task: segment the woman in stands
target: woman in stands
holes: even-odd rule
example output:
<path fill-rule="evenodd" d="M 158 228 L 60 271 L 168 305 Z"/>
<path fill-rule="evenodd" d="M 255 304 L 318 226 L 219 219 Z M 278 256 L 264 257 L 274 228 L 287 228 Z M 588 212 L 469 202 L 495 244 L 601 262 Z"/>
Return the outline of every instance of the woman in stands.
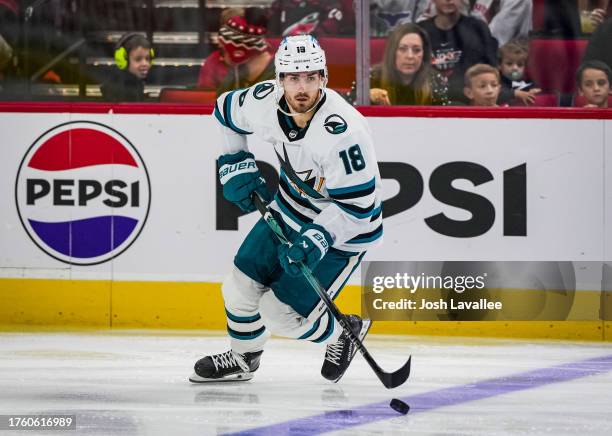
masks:
<path fill-rule="evenodd" d="M 382 63 L 373 67 L 370 78 L 370 103 L 376 105 L 450 105 L 446 80 L 431 65 L 431 46 L 428 36 L 418 25 L 411 23 L 406 23 L 395 28 L 388 38 Z M 348 96 L 348 100 L 354 103 L 355 99 L 355 82 Z"/>

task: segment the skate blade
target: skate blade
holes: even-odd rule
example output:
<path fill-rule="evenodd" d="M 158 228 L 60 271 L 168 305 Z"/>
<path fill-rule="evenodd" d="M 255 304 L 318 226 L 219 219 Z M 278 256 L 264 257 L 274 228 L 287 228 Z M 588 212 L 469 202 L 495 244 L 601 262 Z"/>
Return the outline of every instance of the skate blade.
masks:
<path fill-rule="evenodd" d="M 358 335 L 358 337 L 362 343 L 370 328 L 373 322 L 369 319 L 363 319 L 362 322 L 362 326 L 360 331 Z M 339 377 L 334 380 L 332 380 L 333 383 L 337 383 L 343 376 L 348 370 L 348 366 L 344 373 L 342 373 Z M 354 357 L 357 352 L 356 346 L 349 361 L 349 367 Z"/>
<path fill-rule="evenodd" d="M 229 382 L 233 382 L 246 381 L 252 379 L 254 375 L 253 373 L 244 373 L 229 375 L 225 377 L 219 378 L 205 378 L 200 376 L 194 373 L 189 377 L 189 381 L 193 383 L 206 383 Z"/>

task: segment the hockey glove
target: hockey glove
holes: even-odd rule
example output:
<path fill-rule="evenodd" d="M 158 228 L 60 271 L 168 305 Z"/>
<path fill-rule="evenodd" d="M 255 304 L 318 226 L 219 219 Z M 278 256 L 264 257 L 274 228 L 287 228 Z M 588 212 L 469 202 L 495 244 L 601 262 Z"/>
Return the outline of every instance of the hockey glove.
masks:
<path fill-rule="evenodd" d="M 289 275 L 295 277 L 301 275 L 301 271 L 296 262 L 301 262 L 312 271 L 328 251 L 333 242 L 331 235 L 321 226 L 314 224 L 309 224 L 302 227 L 300 236 L 294 240 L 290 247 L 283 244 L 279 246 L 278 256 L 282 267 Z"/>
<path fill-rule="evenodd" d="M 251 212 L 255 210 L 255 206 L 252 201 L 251 197 L 251 193 L 255 191 L 267 202 L 271 201 L 271 197 L 267 188 L 264 180 L 257 166 L 252 153 L 244 151 L 237 152 L 239 153 L 222 155 L 218 160 L 219 166 L 219 177 L 220 181 L 223 186 L 223 195 L 229 201 L 237 205 L 242 210 L 246 212 Z"/>

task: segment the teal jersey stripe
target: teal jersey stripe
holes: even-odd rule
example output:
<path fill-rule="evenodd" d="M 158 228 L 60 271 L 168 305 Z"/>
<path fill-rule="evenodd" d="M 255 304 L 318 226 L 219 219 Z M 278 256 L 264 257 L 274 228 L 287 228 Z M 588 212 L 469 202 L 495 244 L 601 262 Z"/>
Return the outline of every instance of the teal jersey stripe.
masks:
<path fill-rule="evenodd" d="M 321 318 L 319 318 L 314 324 L 312 328 L 307 332 L 303 335 L 298 338 L 298 339 L 302 340 L 307 338 L 311 335 L 315 333 L 318 329 L 320 325 L 320 322 Z"/>
<path fill-rule="evenodd" d="M 379 218 L 381 214 L 382 210 L 382 204 L 381 204 L 372 212 L 372 216 L 371 220 L 372 222 Z"/>
<path fill-rule="evenodd" d="M 234 315 L 227 310 L 225 307 L 225 311 L 228 318 L 232 321 L 238 323 L 249 323 L 257 321 L 261 319 L 261 317 L 259 314 L 253 315 L 255 316 L 242 317 Z"/>
<path fill-rule="evenodd" d="M 228 326 L 227 325 L 227 330 L 229 335 L 233 338 L 241 340 L 247 340 L 254 339 L 258 337 L 265 332 L 265 327 L 262 327 L 254 331 L 250 332 L 238 332 L 232 329 Z"/>
<path fill-rule="evenodd" d="M 358 260 L 356 264 L 353 268 L 350 273 L 342 284 L 340 288 L 339 287 L 340 290 L 344 288 L 349 279 L 357 268 L 358 268 L 361 263 L 362 260 L 366 253 L 365 250 L 364 252 L 360 254 Z"/>
<path fill-rule="evenodd" d="M 228 127 L 228 126 L 223 118 L 223 117 L 220 111 L 219 110 L 217 102 L 215 100 L 215 103 L 214 114 L 216 118 L 223 126 Z"/>
<path fill-rule="evenodd" d="M 370 218 L 373 214 L 374 210 L 374 203 L 367 208 L 361 208 L 357 206 L 345 204 L 341 202 L 334 200 L 334 203 L 344 211 L 349 214 L 359 219 Z"/>
<path fill-rule="evenodd" d="M 287 216 L 296 223 L 301 226 L 312 223 L 312 219 L 310 219 L 294 209 L 287 201 L 283 196 L 277 193 L 275 197 L 277 204 L 281 210 L 281 212 Z"/>
<path fill-rule="evenodd" d="M 329 338 L 329 336 L 333 333 L 334 329 L 334 322 L 335 320 L 333 316 L 328 316 L 328 323 L 326 328 L 322 335 L 317 339 L 315 340 L 310 340 L 315 343 L 320 343 L 324 341 Z"/>
<path fill-rule="evenodd" d="M 371 242 L 381 237 L 383 233 L 383 226 L 381 222 L 381 225 L 371 232 L 360 234 L 345 243 L 352 244 L 359 244 L 364 243 Z"/>
<path fill-rule="evenodd" d="M 371 180 L 362 184 L 353 186 L 338 188 L 326 188 L 330 196 L 339 199 L 355 198 L 364 196 L 369 195 L 374 192 L 375 184 L 375 178 L 372 178 Z"/>
<path fill-rule="evenodd" d="M 224 104 L 224 115 L 227 127 L 228 127 L 234 131 L 239 134 L 247 135 L 252 133 L 239 128 L 234 123 L 231 117 L 231 112 L 232 98 L 236 91 L 232 91 L 225 97 Z"/>

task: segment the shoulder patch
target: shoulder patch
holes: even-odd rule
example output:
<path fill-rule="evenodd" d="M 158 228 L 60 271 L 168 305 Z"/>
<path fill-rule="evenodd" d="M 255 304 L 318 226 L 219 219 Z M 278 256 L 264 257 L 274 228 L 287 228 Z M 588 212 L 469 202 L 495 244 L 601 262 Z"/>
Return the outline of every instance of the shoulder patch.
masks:
<path fill-rule="evenodd" d="M 242 107 L 244 103 L 244 101 L 248 93 L 249 89 L 247 89 L 243 91 L 239 96 L 238 102 L 240 107 Z"/>
<path fill-rule="evenodd" d="M 346 131 L 348 126 L 345 120 L 341 116 L 336 114 L 332 114 L 325 119 L 324 126 L 327 131 L 331 134 L 340 134 Z"/>
<path fill-rule="evenodd" d="M 269 82 L 265 82 L 267 83 L 262 83 L 255 86 L 253 93 L 254 98 L 260 100 L 264 98 L 270 94 L 273 90 L 274 88 L 274 84 Z"/>

